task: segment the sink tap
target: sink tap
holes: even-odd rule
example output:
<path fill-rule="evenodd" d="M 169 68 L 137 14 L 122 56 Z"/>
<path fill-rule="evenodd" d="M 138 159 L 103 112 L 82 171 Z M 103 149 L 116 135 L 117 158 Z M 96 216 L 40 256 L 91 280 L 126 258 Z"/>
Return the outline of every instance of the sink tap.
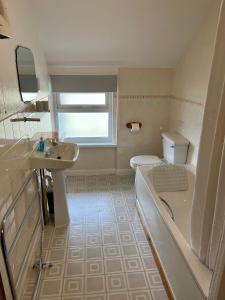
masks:
<path fill-rule="evenodd" d="M 57 139 L 50 139 L 50 142 L 52 146 L 57 146 L 58 144 L 58 143 Z"/>

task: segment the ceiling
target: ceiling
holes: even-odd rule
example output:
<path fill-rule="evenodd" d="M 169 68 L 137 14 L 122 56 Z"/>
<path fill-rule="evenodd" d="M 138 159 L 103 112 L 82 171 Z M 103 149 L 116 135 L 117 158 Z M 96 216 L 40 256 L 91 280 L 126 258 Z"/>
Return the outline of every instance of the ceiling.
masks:
<path fill-rule="evenodd" d="M 32 5 L 34 12 L 40 41 L 46 55 L 47 61 L 50 66 L 102 67 L 106 66 L 111 67 L 174 67 L 201 23 L 209 8 L 209 4 L 214 0 L 62 0 L 32 0 Z"/>

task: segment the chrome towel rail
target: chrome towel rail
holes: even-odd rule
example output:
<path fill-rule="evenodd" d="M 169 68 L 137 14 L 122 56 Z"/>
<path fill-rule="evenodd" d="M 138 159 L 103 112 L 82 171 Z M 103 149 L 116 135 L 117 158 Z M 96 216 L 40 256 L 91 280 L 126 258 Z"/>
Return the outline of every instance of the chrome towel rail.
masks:
<path fill-rule="evenodd" d="M 34 266 L 33 270 L 35 271 L 35 281 L 32 299 L 36 298 L 38 286 L 40 281 L 40 277 L 43 265 L 45 265 L 42 260 L 42 234 L 43 230 L 42 210 L 38 187 L 37 173 L 34 170 L 31 175 L 26 179 L 24 184 L 14 199 L 5 215 L 1 224 L 1 244 L 11 291 L 14 300 L 20 300 L 24 291 L 26 284 L 22 284 L 27 277 L 28 271 Z M 32 186 L 31 196 L 23 197 L 31 187 Z M 35 262 L 31 262 L 34 258 L 34 252 L 38 251 L 38 257 Z M 21 216 L 21 206 L 22 208 L 22 219 Z M 36 266 L 41 266 L 37 268 Z"/>
<path fill-rule="evenodd" d="M 25 117 L 21 118 L 18 118 L 10 119 L 10 122 L 28 122 L 26 121 L 33 122 L 40 122 L 40 118 L 34 118 Z"/>

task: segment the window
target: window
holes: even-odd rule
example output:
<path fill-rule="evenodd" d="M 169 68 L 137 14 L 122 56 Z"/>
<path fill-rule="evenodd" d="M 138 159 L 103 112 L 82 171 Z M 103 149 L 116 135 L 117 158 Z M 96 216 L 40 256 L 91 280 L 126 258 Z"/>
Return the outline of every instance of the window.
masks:
<path fill-rule="evenodd" d="M 57 125 L 60 138 L 70 142 L 89 144 L 93 143 L 97 144 L 104 143 L 113 143 L 113 93 L 57 93 L 56 96 L 57 103 L 56 116 Z"/>

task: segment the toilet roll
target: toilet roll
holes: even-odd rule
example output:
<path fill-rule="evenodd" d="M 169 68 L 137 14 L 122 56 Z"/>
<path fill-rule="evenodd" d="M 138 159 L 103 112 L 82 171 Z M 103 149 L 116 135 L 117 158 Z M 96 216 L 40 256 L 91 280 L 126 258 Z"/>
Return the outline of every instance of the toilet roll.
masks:
<path fill-rule="evenodd" d="M 140 130 L 140 126 L 139 123 L 132 123 L 131 126 L 131 132 L 138 132 Z"/>

